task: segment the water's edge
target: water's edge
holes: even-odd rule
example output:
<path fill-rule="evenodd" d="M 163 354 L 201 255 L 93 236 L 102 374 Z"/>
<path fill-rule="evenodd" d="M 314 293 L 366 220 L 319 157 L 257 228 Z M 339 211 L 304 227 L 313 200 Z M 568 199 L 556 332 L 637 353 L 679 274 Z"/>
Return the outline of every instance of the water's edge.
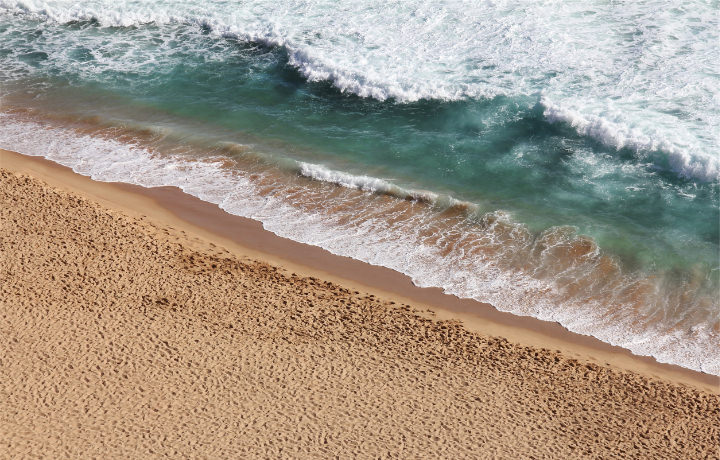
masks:
<path fill-rule="evenodd" d="M 492 326 L 490 330 L 484 329 L 485 320 L 499 326 L 500 336 L 527 346 L 543 348 L 560 348 L 582 359 L 586 358 L 621 369 L 693 386 L 712 393 L 720 392 L 720 380 L 717 376 L 674 364 L 663 363 L 650 356 L 636 355 L 627 349 L 609 344 L 591 336 L 573 332 L 558 323 L 504 312 L 491 305 L 445 293 L 438 288 L 419 287 L 406 275 L 398 271 L 333 254 L 319 247 L 297 242 L 278 235 L 264 228 L 260 221 L 228 213 L 216 205 L 186 193 L 177 187 L 146 187 L 125 182 L 97 181 L 55 161 L 36 155 L 28 155 L 0 148 L 0 159 L 10 157 L 13 164 L 9 169 L 16 169 L 15 159 L 19 159 L 22 169 L 34 170 L 39 165 L 43 171 L 64 186 L 63 174 L 77 175 L 95 182 L 105 182 L 112 187 L 119 187 L 120 193 L 136 194 L 149 199 L 165 212 L 169 213 L 183 223 L 203 231 L 206 237 L 218 237 L 217 243 L 230 242 L 253 251 L 287 262 L 292 269 L 307 276 L 331 276 L 331 281 L 351 283 L 349 287 L 366 286 L 377 294 L 430 307 L 438 314 L 437 319 L 461 320 L 467 328 L 485 335 L 498 335 L 497 326 Z M 149 216 L 153 219 L 152 209 L 128 208 L 133 211 L 150 212 Z M 100 189 L 99 198 L 106 198 L 105 192 Z M 110 195 L 118 192 L 111 189 Z"/>
<path fill-rule="evenodd" d="M 428 254 L 416 253 L 413 259 L 402 255 L 407 242 L 377 241 L 375 250 L 367 250 L 375 236 L 371 233 L 356 236 L 357 229 L 352 229 L 350 235 L 334 234 L 316 216 L 308 215 L 277 200 L 257 193 L 257 187 L 248 178 L 234 174 L 223 168 L 222 162 L 183 161 L 177 158 L 152 156 L 141 148 L 116 141 L 85 136 L 70 136 L 58 129 L 43 129 L 37 124 L 16 121 L 15 130 L 27 139 L 24 146 L 19 140 L 11 145 L 0 141 L 0 147 L 32 156 L 40 156 L 70 168 L 77 173 L 105 182 L 122 182 L 146 187 L 173 186 L 192 196 L 216 205 L 228 213 L 260 221 L 265 229 L 279 236 L 322 248 L 334 254 L 398 271 L 409 277 L 416 286 L 441 288 L 446 294 L 492 304 L 499 310 L 521 316 L 529 316 L 545 321 L 556 322 L 574 333 L 596 337 L 603 342 L 626 349 L 639 356 L 651 356 L 659 362 L 677 365 L 708 374 L 720 375 L 720 358 L 712 351 L 720 348 L 720 340 L 708 324 L 708 330 L 695 329 L 679 336 L 659 330 L 634 331 L 627 323 L 602 321 L 604 312 L 589 304 L 581 311 L 543 304 L 530 297 L 546 287 L 541 285 L 523 286 L 523 279 L 512 279 L 495 270 L 498 281 L 493 287 L 494 293 L 476 289 L 468 294 L 466 286 L 456 280 L 475 273 L 457 274 L 457 267 L 443 267 L 453 271 L 454 278 L 448 277 L 435 263 L 435 273 L 428 273 L 423 262 L 431 262 Z M 13 124 L 5 117 L 5 129 Z M 28 139 L 29 131 L 36 135 Z"/>

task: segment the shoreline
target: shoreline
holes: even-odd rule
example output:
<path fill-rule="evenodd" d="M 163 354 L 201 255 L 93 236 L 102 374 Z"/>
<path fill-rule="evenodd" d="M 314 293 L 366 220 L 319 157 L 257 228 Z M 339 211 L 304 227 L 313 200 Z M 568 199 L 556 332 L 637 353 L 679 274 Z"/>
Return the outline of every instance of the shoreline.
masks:
<path fill-rule="evenodd" d="M 488 304 L 444 294 L 440 288 L 422 288 L 415 286 L 407 276 L 393 270 L 330 253 L 324 249 L 283 238 L 263 229 L 260 222 L 229 214 L 215 205 L 186 194 L 176 187 L 149 188 L 123 183 L 98 182 L 44 158 L 0 150 L 0 167 L 11 171 L 25 173 L 45 181 L 53 186 L 88 196 L 108 207 L 137 216 L 147 216 L 151 221 L 170 226 L 219 246 L 238 256 L 260 260 L 304 276 L 316 277 L 339 285 L 351 290 L 366 292 L 401 305 L 409 305 L 423 312 L 425 316 L 443 320 L 459 320 L 470 331 L 493 337 L 501 337 L 520 345 L 557 351 L 570 358 L 632 372 L 648 377 L 686 385 L 715 394 L 720 394 L 720 377 L 669 364 L 659 363 L 653 358 L 634 355 L 628 350 L 605 343 L 593 337 L 570 332 L 559 324 L 499 311 Z"/>
<path fill-rule="evenodd" d="M 642 363 L 638 358 L 587 347 L 533 330 L 451 310 L 453 299 L 438 302 L 444 309 L 413 300 L 434 301 L 433 293 L 404 284 L 394 275 L 367 267 L 367 274 L 343 259 L 335 259 L 331 275 L 307 266 L 323 261 L 322 253 L 292 252 L 288 242 L 273 239 L 251 222 L 237 227 L 212 208 L 187 200 L 175 189 L 159 189 L 160 197 L 119 184 L 98 183 L 47 162 L 0 152 L 0 294 L 0 433 L 0 458 L 161 458 L 718 458 L 720 398 L 713 386 L 676 369 Z M 238 231 L 268 252 L 255 251 L 181 219 L 180 204 L 200 223 Z M 286 258 L 307 257 L 303 266 L 271 254 L 276 249 Z M 342 280 L 343 269 L 369 278 Z"/>

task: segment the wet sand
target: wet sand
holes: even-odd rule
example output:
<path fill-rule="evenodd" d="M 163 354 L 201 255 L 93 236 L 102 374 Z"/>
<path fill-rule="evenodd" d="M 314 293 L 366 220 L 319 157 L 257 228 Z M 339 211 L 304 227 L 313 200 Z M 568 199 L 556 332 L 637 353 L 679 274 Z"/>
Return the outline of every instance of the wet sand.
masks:
<path fill-rule="evenodd" d="M 446 296 L 437 290 L 417 289 L 404 276 L 273 236 L 252 221 L 233 216 L 171 188 L 152 189 L 95 182 L 45 161 L 1 151 L 0 304 L 0 456 L 145 458 L 167 455 L 178 457 L 388 457 L 717 458 L 720 435 L 720 392 L 717 378 L 653 361 L 569 332 L 555 324 L 499 313 L 490 306 Z"/>

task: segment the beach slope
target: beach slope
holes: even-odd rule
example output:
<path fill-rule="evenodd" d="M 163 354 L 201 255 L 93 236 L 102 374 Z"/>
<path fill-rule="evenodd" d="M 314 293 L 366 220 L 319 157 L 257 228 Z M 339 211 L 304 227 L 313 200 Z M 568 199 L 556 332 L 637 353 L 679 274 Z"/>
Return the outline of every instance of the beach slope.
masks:
<path fill-rule="evenodd" d="M 216 458 L 391 457 L 414 458 L 717 458 L 720 439 L 720 397 L 711 391 L 581 360 L 559 353 L 473 332 L 457 321 L 439 321 L 404 304 L 238 254 L 180 228 L 168 226 L 150 216 L 113 209 L 94 196 L 71 187 L 59 187 L 0 165 L 0 457 L 5 458 L 148 458 L 164 456 Z"/>

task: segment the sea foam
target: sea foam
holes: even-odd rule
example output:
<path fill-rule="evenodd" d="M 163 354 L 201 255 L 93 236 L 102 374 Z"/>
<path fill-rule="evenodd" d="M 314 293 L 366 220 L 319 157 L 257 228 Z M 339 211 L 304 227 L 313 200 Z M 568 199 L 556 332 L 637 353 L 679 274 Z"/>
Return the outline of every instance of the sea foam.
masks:
<path fill-rule="evenodd" d="M 356 189 L 373 193 L 387 195 L 402 199 L 428 203 L 431 204 L 437 204 L 440 198 L 438 194 L 428 191 L 408 189 L 398 186 L 386 180 L 380 178 L 364 175 L 356 175 L 345 172 L 330 169 L 322 165 L 303 162 L 298 162 L 298 170 L 301 175 L 319 181 L 335 184 L 343 187 Z M 452 200 L 452 204 L 455 204 L 455 200 Z"/>

